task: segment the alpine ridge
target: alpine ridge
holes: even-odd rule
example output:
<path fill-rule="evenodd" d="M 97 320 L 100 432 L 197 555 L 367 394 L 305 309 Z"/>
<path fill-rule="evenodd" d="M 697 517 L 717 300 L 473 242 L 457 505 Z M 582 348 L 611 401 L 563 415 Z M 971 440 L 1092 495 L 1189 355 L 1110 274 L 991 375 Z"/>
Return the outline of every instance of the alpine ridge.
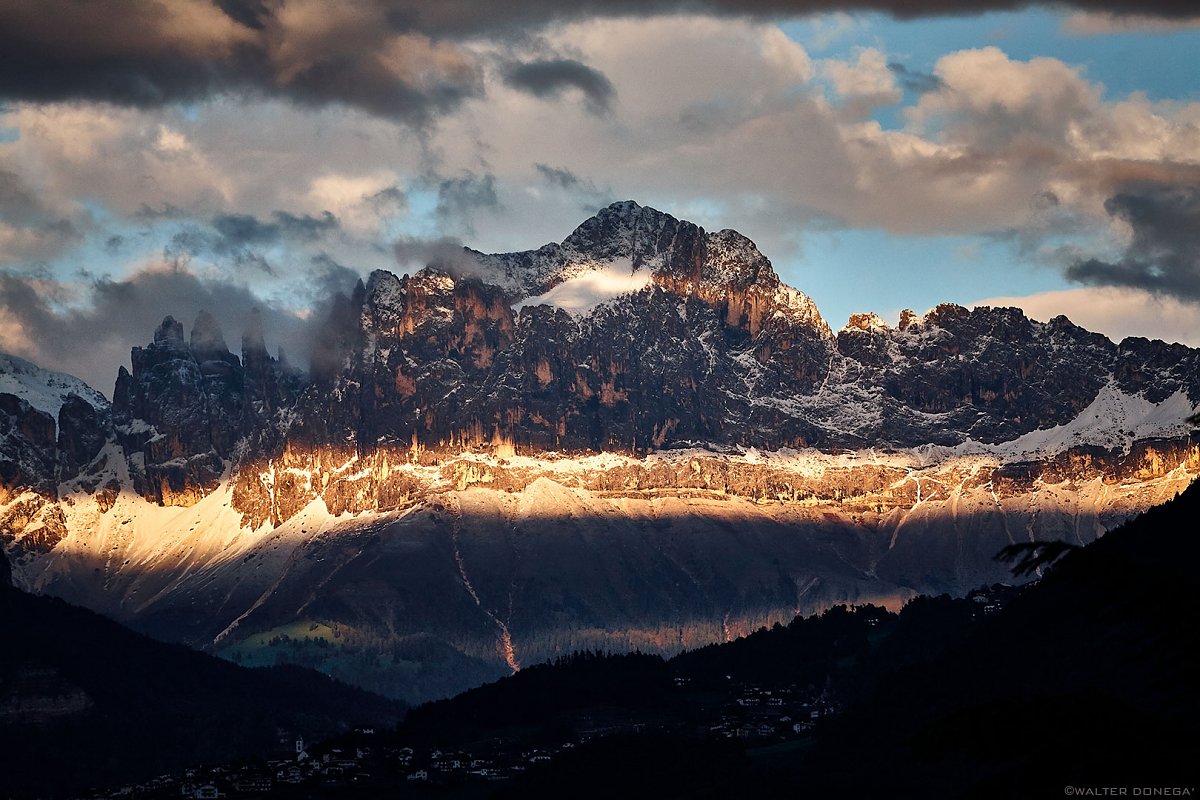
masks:
<path fill-rule="evenodd" d="M 943 305 L 891 327 L 872 314 L 857 314 L 834 333 L 808 296 L 784 284 L 752 241 L 729 229 L 713 233 L 648 207 L 625 201 L 603 209 L 560 243 L 498 256 L 465 251 L 461 260 L 402 276 L 379 270 L 334 302 L 306 374 L 268 353 L 260 322 L 250 325 L 235 356 L 212 317 L 202 312 L 189 331 L 169 316 L 119 373 L 111 407 L 98 392 L 15 359 L 0 361 L 0 536 L 17 584 L 91 607 L 159 637 L 184 641 L 247 663 L 294 661 L 411 702 L 445 694 L 583 646 L 673 652 L 843 602 L 898 604 L 917 593 L 964 592 L 1007 575 L 991 556 L 1014 541 L 1059 538 L 1080 544 L 1180 490 L 1200 471 L 1200 448 L 1184 421 L 1200 400 L 1200 350 L 1132 337 L 1118 344 L 1058 317 L 1041 324 L 1012 309 Z"/>

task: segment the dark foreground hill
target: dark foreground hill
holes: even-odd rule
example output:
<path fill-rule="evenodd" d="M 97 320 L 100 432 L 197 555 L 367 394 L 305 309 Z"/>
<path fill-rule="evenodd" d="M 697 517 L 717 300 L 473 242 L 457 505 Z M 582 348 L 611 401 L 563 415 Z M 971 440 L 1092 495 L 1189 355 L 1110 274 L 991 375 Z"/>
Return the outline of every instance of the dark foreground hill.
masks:
<path fill-rule="evenodd" d="M 470 748 L 501 739 L 544 749 L 602 718 L 613 733 L 569 748 L 495 789 L 496 796 L 655 797 L 1062 797 L 1067 788 L 1084 796 L 1088 787 L 1125 787 L 1127 796 L 1196 796 L 1200 720 L 1197 685 L 1200 626 L 1197 599 L 1195 520 L 1200 512 L 1200 484 L 1086 547 L 1069 551 L 1035 584 L 1020 590 L 997 588 L 977 599 L 919 598 L 896 616 L 872 607 L 841 609 L 666 660 L 650 656 L 579 657 L 536 668 L 449 700 L 415 709 L 399 731 L 406 743 Z M 744 729 L 756 705 L 770 703 L 770 687 L 790 705 L 803 696 L 821 717 L 809 736 L 766 739 Z M 739 697 L 733 712 L 721 709 L 722 697 Z"/>
<path fill-rule="evenodd" d="M 313 671 L 287 666 L 249 670 L 179 645 L 164 644 L 133 632 L 101 616 L 56 599 L 28 594 L 8 586 L 6 562 L 0 562 L 0 741 L 0 797 L 67 795 L 88 786 L 109 786 L 195 765 L 268 754 L 279 749 L 284 734 L 289 746 L 299 734 L 310 740 L 335 734 L 356 723 L 395 723 L 404 710 L 398 704 L 337 682 Z"/>
<path fill-rule="evenodd" d="M 1127 791 L 1189 789 L 1194 797 L 1200 772 L 1194 755 L 1200 729 L 1200 694 L 1197 689 L 1200 618 L 1197 608 L 1197 578 L 1189 568 L 1200 550 L 1194 523 L 1200 513 L 1200 486 L 1194 484 L 1177 499 L 1152 510 L 1091 545 L 1068 553 L 1044 577 L 1000 611 L 948 646 L 930 630 L 904 632 L 905 614 L 893 640 L 885 643 L 868 671 L 858 700 L 817 738 L 819 747 L 801 757 L 774 759 L 771 785 L 782 795 L 799 783 L 818 795 L 847 791 L 858 796 L 1062 797 L 1067 788 L 1125 787 Z"/>

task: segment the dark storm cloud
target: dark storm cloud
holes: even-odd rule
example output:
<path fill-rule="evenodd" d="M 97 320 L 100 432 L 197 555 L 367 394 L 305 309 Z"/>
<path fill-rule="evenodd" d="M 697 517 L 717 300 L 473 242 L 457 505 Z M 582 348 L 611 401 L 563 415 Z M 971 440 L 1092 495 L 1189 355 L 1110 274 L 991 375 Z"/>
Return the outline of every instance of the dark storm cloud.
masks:
<path fill-rule="evenodd" d="M 923 93 L 940 90 L 944 85 L 943 81 L 935 75 L 911 70 L 901 63 L 893 62 L 887 65 L 889 70 L 895 75 L 898 82 L 907 90 L 919 93 Z"/>
<path fill-rule="evenodd" d="M 482 91 L 482 74 L 473 59 L 450 44 L 437 44 L 422 34 L 406 35 L 388 28 L 386 4 L 370 2 L 313 8 L 289 16 L 287 3 L 210 2 L 206 0 L 88 0 L 0 0 L 0 98 L 36 101 L 91 100 L 140 107 L 201 100 L 224 93 L 277 96 L 312 105 L 339 104 L 357 107 L 378 115 L 420 123 Z"/>
<path fill-rule="evenodd" d="M 577 200 L 582 216 L 590 216 L 599 207 L 604 207 L 612 201 L 611 191 L 601 190 L 589 179 L 582 178 L 566 168 L 560 168 L 541 163 L 535 163 L 534 167 L 542 179 L 550 186 L 568 193 Z"/>
<path fill-rule="evenodd" d="M 282 211 L 275 211 L 272 222 L 264 222 L 251 215 L 241 214 L 219 215 L 212 220 L 212 226 L 221 236 L 225 242 L 234 247 L 255 244 L 273 244 L 285 239 L 303 242 L 315 241 L 325 234 L 339 228 L 338 220 L 328 211 L 317 217 L 306 215 L 298 216 Z"/>
<path fill-rule="evenodd" d="M 557 168 L 541 163 L 535 163 L 535 168 L 542 177 L 548 184 L 564 189 L 573 189 L 580 186 L 581 182 L 579 178 L 572 172 L 564 168 Z"/>
<path fill-rule="evenodd" d="M 436 182 L 438 200 L 435 213 L 448 226 L 461 228 L 468 233 L 473 232 L 473 218 L 478 211 L 499 211 L 502 207 L 496 188 L 496 177 L 490 174 L 479 176 L 472 173 L 467 173 L 458 177 L 442 179 Z"/>
<path fill-rule="evenodd" d="M 775 18 L 830 11 L 880 11 L 904 18 L 949 14 L 959 15 L 1026 7 L 1024 0 L 655 0 L 586 0 L 569 4 L 555 0 L 512 0 L 499 9 L 485 0 L 365 0 L 356 3 L 330 4 L 253 0 L 0 0 L 0 98 L 39 101 L 91 100 L 143 107 L 198 100 L 225 93 L 276 96 L 316 106 L 334 103 L 357 107 L 379 115 L 421 124 L 483 91 L 482 71 L 474 56 L 455 43 L 462 37 L 515 38 L 551 23 L 594 16 L 643 15 L 682 12 L 748 17 Z M 594 109 L 606 109 L 612 90 L 605 77 L 588 66 L 564 59 L 518 66 L 510 77 L 515 85 L 544 96 L 572 86 L 581 89 Z M 1182 18 L 1197 15 L 1194 0 L 1067 0 L 1058 6 L 1089 11 Z"/>
<path fill-rule="evenodd" d="M 1132 239 L 1120 259 L 1111 262 L 1093 258 L 1076 262 L 1068 267 L 1067 277 L 1088 284 L 1134 287 L 1191 301 L 1200 301 L 1200 186 L 1140 185 L 1115 194 L 1106 201 L 1105 208 L 1110 215 L 1126 222 L 1132 228 Z"/>
<path fill-rule="evenodd" d="M 574 88 L 583 93 L 588 110 L 597 115 L 608 113 L 615 91 L 608 78 L 601 72 L 583 63 L 570 59 L 547 59 L 510 65 L 504 71 L 505 82 L 512 87 L 541 98 L 556 97 L 566 90 Z"/>
<path fill-rule="evenodd" d="M 0 248 L 0 263 L 42 259 L 52 256 L 68 245 L 78 241 L 82 235 L 73 222 L 56 214 L 39 200 L 36 192 L 16 173 L 0 168 L 0 232 L 7 228 L 18 233 L 8 248 Z"/>
<path fill-rule="evenodd" d="M 164 250 L 164 257 L 167 261 L 179 264 L 193 257 L 210 255 L 225 260 L 240 271 L 249 269 L 275 276 L 276 272 L 259 248 L 266 248 L 284 242 L 307 244 L 316 242 L 326 234 L 340 230 L 340 222 L 328 211 L 317 217 L 275 211 L 270 222 L 245 214 L 227 214 L 214 216 L 208 226 L 189 223 L 174 233 Z"/>
<path fill-rule="evenodd" d="M 260 222 L 257 218 L 251 215 L 238 214 L 216 216 L 212 222 L 213 228 L 220 234 L 224 241 L 239 245 L 273 243 L 278 241 L 280 237 L 278 225 Z"/>
<path fill-rule="evenodd" d="M 174 316 L 189 326 L 200 310 L 208 310 L 216 317 L 231 343 L 238 340 L 255 308 L 261 311 L 269 346 L 284 345 L 289 352 L 302 354 L 306 360 L 312 335 L 312 324 L 267 303 L 244 287 L 228 283 L 206 281 L 183 269 L 143 271 L 124 281 L 93 277 L 88 287 L 88 301 L 84 307 L 67 309 L 50 301 L 61 293 L 46 277 L 0 272 L 0 315 L 10 326 L 20 326 L 20 340 L 28 343 L 15 353 L 42 365 L 76 375 L 98 389 L 111 395 L 118 365 L 128 364 L 130 346 L 146 344 L 165 315 Z"/>
<path fill-rule="evenodd" d="M 607 16 L 646 16 L 673 13 L 705 13 L 725 16 L 779 18 L 826 12 L 882 12 L 901 18 L 948 15 L 967 15 L 1024 8 L 1038 4 L 1027 0 L 578 0 L 574 2 L 559 0 L 512 0 L 503 4 L 503 14 L 496 13 L 496 6 L 486 0 L 454 0 L 447 2 L 427 2 L 423 0 L 396 0 L 387 4 L 389 21 L 398 28 L 423 31 L 440 36 L 472 35 L 534 27 L 581 18 Z M 1198 14 L 1193 0 L 1065 0 L 1052 5 L 1069 9 L 1131 15 L 1187 18 Z"/>

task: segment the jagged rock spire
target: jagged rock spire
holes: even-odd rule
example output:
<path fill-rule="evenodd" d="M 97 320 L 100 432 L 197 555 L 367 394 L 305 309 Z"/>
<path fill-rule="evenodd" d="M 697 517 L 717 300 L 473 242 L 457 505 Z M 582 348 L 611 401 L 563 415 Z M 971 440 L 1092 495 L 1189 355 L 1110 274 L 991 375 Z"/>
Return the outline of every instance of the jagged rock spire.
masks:
<path fill-rule="evenodd" d="M 230 353 L 219 325 L 214 317 L 207 310 L 201 310 L 198 314 L 192 328 L 190 343 L 191 350 L 197 361 L 205 361 Z"/>
<path fill-rule="evenodd" d="M 163 320 L 155 331 L 153 338 L 153 346 L 159 349 L 174 350 L 186 350 L 183 325 L 172 316 L 168 315 Z"/>
<path fill-rule="evenodd" d="M 264 361 L 268 354 L 265 346 L 264 329 L 261 312 L 256 306 L 252 309 L 243 334 L 241 346 L 243 361 L 255 357 L 261 357 Z"/>

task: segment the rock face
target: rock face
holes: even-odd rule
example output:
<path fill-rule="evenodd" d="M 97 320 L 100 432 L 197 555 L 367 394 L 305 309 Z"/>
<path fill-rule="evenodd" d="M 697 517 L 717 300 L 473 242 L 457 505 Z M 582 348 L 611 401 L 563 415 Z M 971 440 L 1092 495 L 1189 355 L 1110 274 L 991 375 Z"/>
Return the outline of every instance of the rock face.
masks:
<path fill-rule="evenodd" d="M 4 446 L 4 456 L 0 463 L 0 491 L 9 496 L 21 488 L 28 487 L 42 493 L 53 495 L 56 475 L 56 460 L 55 421 L 49 414 L 33 407 L 26 401 L 12 394 L 0 394 L 0 436 Z"/>
<path fill-rule="evenodd" d="M 27 361 L 0 353 L 0 504 L 25 489 L 31 489 L 48 498 L 54 498 L 60 477 L 73 477 L 93 460 L 111 435 L 108 401 L 101 394 L 74 377 L 42 369 Z"/>
<path fill-rule="evenodd" d="M 1128 516 L 1169 497 L 1200 472 L 1200 448 L 1184 422 L 1200 399 L 1200 351 L 1137 338 L 1115 344 L 1060 317 L 1040 324 L 1013 309 L 940 306 L 922 316 L 906 311 L 894 329 L 873 314 L 857 314 L 835 334 L 805 295 L 783 284 L 753 243 L 734 231 L 711 232 L 629 201 L 605 208 L 560 243 L 511 254 L 465 253 L 472 266 L 452 274 L 430 267 L 410 276 L 378 271 L 333 303 L 306 377 L 267 353 L 260 321 L 252 319 L 235 356 L 211 315 L 201 313 L 189 331 L 169 316 L 118 376 L 112 407 L 90 390 L 17 361 L 0 362 L 0 534 L 18 584 L 84 603 L 148 631 L 255 663 L 295 660 L 409 700 L 428 699 L 580 646 L 675 651 L 841 602 L 899 603 L 918 592 L 966 591 L 1008 577 L 991 556 L 1005 544 L 1032 538 L 1088 542 Z"/>
<path fill-rule="evenodd" d="M 22 359 L 0 354 L 0 540 L 14 560 L 21 561 L 51 552 L 67 533 L 65 516 L 58 502 L 60 481 L 74 478 L 85 469 L 98 468 L 101 450 L 112 436 L 107 399 L 74 377 L 42 369 Z"/>
<path fill-rule="evenodd" d="M 679 443 L 701 442 L 760 447 L 908 447 L 976 441 L 996 443 L 1074 419 L 1107 383 L 1158 402 L 1179 391 L 1200 398 L 1200 361 L 1195 350 L 1132 338 L 1117 345 L 1060 317 L 1042 325 L 1014 310 L 940 306 L 921 318 L 909 313 L 898 330 L 871 315 L 858 315 L 834 337 L 809 298 L 782 284 L 764 255 L 733 230 L 712 233 L 631 202 L 611 205 L 559 244 L 521 253 L 479 256 L 479 276 L 458 279 L 432 269 L 402 279 L 379 271 L 335 309 L 292 439 L 311 445 L 343 442 L 362 451 L 414 440 L 433 448 L 500 442 L 520 450 L 653 450 Z M 575 314 L 554 305 L 554 289 L 611 277 L 614 270 L 645 275 L 644 287 Z"/>
<path fill-rule="evenodd" d="M 826 374 L 835 341 L 809 298 L 783 285 L 753 243 L 730 230 L 708 235 L 698 227 L 634 203 L 609 206 L 561 243 L 522 253 L 479 257 L 481 275 L 461 280 L 431 269 L 403 279 L 378 271 L 335 311 L 304 405 L 299 439 L 308 442 L 350 442 L 360 449 L 415 439 L 428 446 L 455 446 L 496 440 L 534 449 L 653 449 L 673 441 L 745 442 L 765 446 L 806 445 L 822 438 L 810 419 L 791 419 L 770 404 L 754 405 L 747 396 L 748 377 L 760 393 L 811 393 Z M 558 287 L 611 278 L 613 270 L 644 276 L 644 288 L 577 316 L 536 302 L 537 296 Z"/>
<path fill-rule="evenodd" d="M 628 201 L 604 209 L 560 243 L 521 253 L 477 255 L 476 275 L 456 278 L 432 268 L 402 278 L 381 270 L 334 303 L 305 385 L 266 354 L 260 327 L 247 332 L 239 361 L 208 314 L 198 317 L 187 344 L 181 324 L 168 317 L 149 346 L 132 352 L 133 372 L 119 374 L 113 414 L 122 447 L 143 457 L 133 468 L 139 493 L 156 501 L 187 505 L 212 490 L 233 460 L 278 458 L 286 448 L 348 448 L 358 453 L 414 445 L 425 448 L 504 447 L 520 452 L 617 450 L 637 453 L 696 443 L 777 449 L 783 447 L 857 448 L 998 443 L 1076 419 L 1106 385 L 1159 403 L 1179 393 L 1200 398 L 1200 354 L 1186 347 L 1131 338 L 1118 345 L 1060 318 L 1037 324 L 1014 309 L 938 307 L 922 317 L 908 312 L 895 330 L 873 315 L 857 315 L 835 336 L 808 297 L 784 285 L 754 244 L 732 230 L 714 233 Z M 636 290 L 606 296 L 603 283 L 620 275 L 643 277 Z M 605 301 L 573 305 L 562 300 L 589 290 Z"/>
<path fill-rule="evenodd" d="M 132 348 L 132 372 L 120 369 L 114 393 L 113 418 L 117 439 L 127 454 L 135 490 L 146 497 L 167 505 L 191 505 L 217 486 L 239 443 L 249 440 L 273 444 L 271 413 L 293 397 L 300 379 L 282 369 L 263 349 L 260 322 L 249 331 L 243 349 L 249 369 L 229 351 L 212 315 L 202 311 L 193 326 L 190 346 L 185 340 L 182 324 L 168 316 L 159 327 L 150 346 Z"/>

